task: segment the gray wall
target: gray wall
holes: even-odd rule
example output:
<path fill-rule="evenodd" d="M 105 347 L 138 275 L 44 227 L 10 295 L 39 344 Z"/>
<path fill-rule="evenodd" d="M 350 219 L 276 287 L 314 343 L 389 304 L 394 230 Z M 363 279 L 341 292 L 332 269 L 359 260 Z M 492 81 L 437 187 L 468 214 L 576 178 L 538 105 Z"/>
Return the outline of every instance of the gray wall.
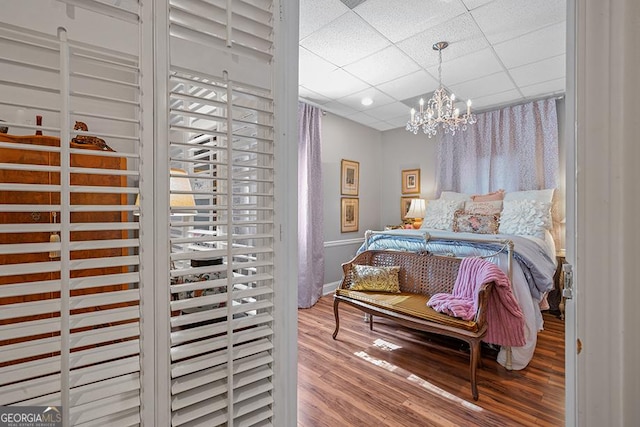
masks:
<path fill-rule="evenodd" d="M 437 136 L 430 138 L 421 133 L 415 135 L 402 128 L 382 132 L 382 156 L 384 160 L 384 176 L 381 182 L 381 198 L 382 202 L 380 208 L 382 225 L 397 225 L 402 223 L 400 205 L 401 195 L 401 184 L 402 170 L 411 169 L 420 169 L 420 198 L 435 199 L 435 182 L 437 159 Z"/>
<path fill-rule="evenodd" d="M 322 168 L 324 193 L 324 242 L 329 244 L 325 249 L 325 283 L 331 283 L 340 280 L 342 276 L 340 265 L 353 257 L 362 240 L 365 230 L 380 228 L 380 211 L 381 200 L 380 183 L 382 179 L 381 168 L 382 161 L 381 148 L 381 132 L 349 120 L 328 113 L 322 117 L 321 135 L 322 141 Z M 341 159 L 356 161 L 360 162 L 359 207 L 359 231 L 350 233 L 340 233 L 340 206 L 341 200 L 340 187 Z M 344 245 L 339 242 L 343 240 L 351 241 Z M 359 243 L 353 240 L 358 239 Z"/>

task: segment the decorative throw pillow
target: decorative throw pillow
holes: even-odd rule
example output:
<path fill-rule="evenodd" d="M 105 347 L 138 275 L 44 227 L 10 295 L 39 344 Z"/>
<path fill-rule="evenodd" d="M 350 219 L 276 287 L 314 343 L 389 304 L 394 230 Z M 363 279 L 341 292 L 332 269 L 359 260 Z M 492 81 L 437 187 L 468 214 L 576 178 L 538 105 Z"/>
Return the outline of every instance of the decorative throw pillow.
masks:
<path fill-rule="evenodd" d="M 465 204 L 463 202 L 454 200 L 446 200 L 439 199 L 430 201 L 427 205 L 424 219 L 421 228 L 426 228 L 452 231 L 454 212 L 459 209 Z"/>
<path fill-rule="evenodd" d="M 502 200 L 497 201 L 476 201 L 466 202 L 464 208 L 467 213 L 476 214 L 491 215 L 500 214 L 503 206 Z"/>
<path fill-rule="evenodd" d="M 399 293 L 400 291 L 398 275 L 400 268 L 399 266 L 383 267 L 377 267 L 365 265 L 352 265 L 352 281 L 350 287 L 351 290 L 372 291 Z"/>
<path fill-rule="evenodd" d="M 552 225 L 551 216 L 551 203 L 528 199 L 529 200 L 504 200 L 503 207 L 500 220 L 499 233 L 503 234 L 526 235 L 532 235 L 544 239 L 545 231 L 550 229 Z"/>
<path fill-rule="evenodd" d="M 503 199 L 505 195 L 505 191 L 502 189 L 500 189 L 494 192 L 481 195 L 473 195 L 471 196 L 471 200 L 477 202 L 499 201 L 503 200 Z"/>
<path fill-rule="evenodd" d="M 462 210 L 459 210 L 455 212 L 453 227 L 453 232 L 467 232 L 481 234 L 494 234 L 498 233 L 500 216 L 499 214 L 479 214 L 466 212 Z"/>

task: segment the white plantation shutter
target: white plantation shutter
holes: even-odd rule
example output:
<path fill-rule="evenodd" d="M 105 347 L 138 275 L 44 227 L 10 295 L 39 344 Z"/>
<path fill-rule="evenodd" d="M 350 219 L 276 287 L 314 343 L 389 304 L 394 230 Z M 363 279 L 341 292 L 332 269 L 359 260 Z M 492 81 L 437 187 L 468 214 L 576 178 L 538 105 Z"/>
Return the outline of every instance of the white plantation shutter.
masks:
<path fill-rule="evenodd" d="M 114 50 L 106 39 L 103 46 L 83 44 L 83 34 L 73 29 L 59 32 L 59 38 L 6 25 L 0 29 L 3 70 L 1 107 L 11 135 L 22 135 L 13 142 L 0 142 L 0 236 L 2 243 L 0 254 L 0 405 L 62 405 L 66 425 L 136 425 L 140 423 L 141 390 L 139 238 L 134 202 L 139 178 L 141 93 L 138 55 Z M 84 18 L 96 18 L 96 25 L 123 25 L 134 34 L 138 33 L 138 2 L 127 2 L 127 8 L 89 1 L 70 2 L 86 7 Z M 67 142 L 79 135 L 99 137 L 113 150 L 92 150 L 81 144 L 71 145 Z M 89 132 L 72 130 L 76 120 L 88 123 Z M 29 140 L 23 136 L 35 134 L 36 130 L 42 130 L 44 137 Z M 38 129 L 34 122 L 35 114 L 43 116 L 43 126 Z M 24 110 L 25 123 L 16 121 L 19 110 Z"/>
<path fill-rule="evenodd" d="M 272 0 L 169 0 L 170 8 L 171 36 L 197 42 L 209 48 L 216 48 L 220 49 L 229 48 L 231 53 L 258 59 L 264 62 L 270 62 L 273 56 L 272 47 L 273 20 L 272 13 Z"/>
<path fill-rule="evenodd" d="M 295 72 L 277 59 L 274 42 L 283 12 L 269 0 L 173 0 L 141 2 L 137 0 L 26 0 L 8 3 L 0 16 L 0 120 L 5 120 L 11 135 L 34 135 L 36 114 L 43 116 L 42 136 L 37 141 L 0 139 L 0 405 L 62 405 L 65 425 L 74 426 L 217 426 L 293 425 L 295 418 L 295 375 L 281 375 L 295 359 L 295 295 L 290 298 L 283 277 L 295 277 L 295 235 L 282 228 L 283 217 L 295 224 L 295 207 L 285 207 L 295 185 L 281 165 L 295 163 L 295 151 L 287 150 L 282 134 L 295 135 Z M 77 136 L 101 138 L 112 150 L 94 150 L 66 143 Z M 86 122 L 89 131 L 73 130 L 74 121 Z M 298 52 L 294 36 L 289 51 Z M 67 29 L 55 36 L 55 27 Z"/>
<path fill-rule="evenodd" d="M 195 208 L 171 208 L 174 215 L 192 211 L 192 216 L 172 216 L 170 224 L 171 270 L 171 357 L 172 425 L 260 425 L 268 422 L 272 415 L 273 310 L 274 216 L 273 102 L 268 91 L 210 76 L 174 69 L 169 79 L 170 97 L 169 159 L 171 168 L 184 170 L 191 181 Z"/>
<path fill-rule="evenodd" d="M 274 282 L 275 247 L 274 193 L 274 110 L 272 90 L 273 22 L 271 1 L 170 0 L 169 21 L 170 36 L 168 90 L 167 166 L 173 178 L 185 172 L 192 185 L 190 191 L 196 207 L 172 207 L 168 235 L 170 242 L 169 288 L 171 321 L 167 364 L 171 391 L 171 426 L 240 426 L 271 425 L 273 416 Z"/>

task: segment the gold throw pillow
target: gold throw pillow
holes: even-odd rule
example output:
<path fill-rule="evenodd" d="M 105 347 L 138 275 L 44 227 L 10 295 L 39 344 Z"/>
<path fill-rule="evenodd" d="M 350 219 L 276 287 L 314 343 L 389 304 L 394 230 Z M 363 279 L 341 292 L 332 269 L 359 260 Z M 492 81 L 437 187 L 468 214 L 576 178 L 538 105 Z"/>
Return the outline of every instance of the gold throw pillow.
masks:
<path fill-rule="evenodd" d="M 351 290 L 386 292 L 399 293 L 400 289 L 398 275 L 400 268 L 399 266 L 383 267 L 376 267 L 365 265 L 352 265 L 352 282 L 350 286 Z"/>

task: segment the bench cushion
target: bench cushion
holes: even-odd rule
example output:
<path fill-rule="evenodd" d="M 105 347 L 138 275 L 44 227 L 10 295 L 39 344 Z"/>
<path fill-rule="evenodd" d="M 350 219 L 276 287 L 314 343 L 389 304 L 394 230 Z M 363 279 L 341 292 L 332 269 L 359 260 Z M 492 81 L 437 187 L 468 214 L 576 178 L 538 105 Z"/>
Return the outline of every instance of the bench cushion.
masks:
<path fill-rule="evenodd" d="M 476 322 L 471 320 L 469 321 L 440 313 L 425 305 L 431 296 L 421 294 L 411 293 L 384 293 L 372 291 L 359 291 L 343 289 L 337 289 L 335 294 L 345 297 L 364 302 L 377 307 L 412 316 L 425 320 L 474 332 L 478 332 L 478 326 Z"/>

